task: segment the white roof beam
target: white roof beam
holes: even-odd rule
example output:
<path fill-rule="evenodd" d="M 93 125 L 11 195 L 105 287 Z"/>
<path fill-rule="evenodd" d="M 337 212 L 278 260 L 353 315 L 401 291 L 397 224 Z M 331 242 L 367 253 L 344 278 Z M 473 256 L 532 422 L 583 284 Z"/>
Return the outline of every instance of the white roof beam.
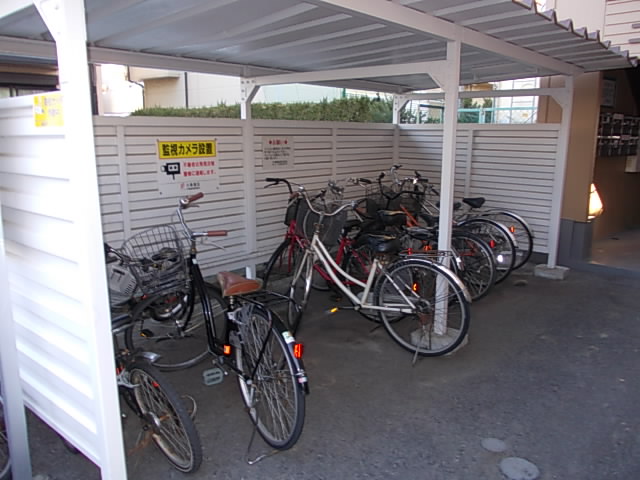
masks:
<path fill-rule="evenodd" d="M 256 77 L 250 80 L 256 85 L 264 86 L 297 83 L 310 83 L 328 81 L 384 77 L 404 75 L 421 74 L 431 75 L 436 74 L 446 68 L 446 61 L 442 60 L 438 61 L 376 66 L 339 69 L 285 74 Z"/>
<path fill-rule="evenodd" d="M 391 22 L 426 34 L 438 36 L 450 40 L 455 40 L 523 62 L 564 74 L 574 75 L 584 72 L 581 68 L 506 42 L 479 32 L 436 17 L 432 15 L 385 0 L 308 0 L 308 2 L 318 5 L 330 6 L 341 11 L 348 11 L 355 15 L 361 15 L 385 23 Z"/>
<path fill-rule="evenodd" d="M 33 5 L 33 0 L 3 0 L 0 3 L 0 18 L 2 18 L 29 7 Z"/>
<path fill-rule="evenodd" d="M 553 96 L 564 92 L 564 88 L 536 88 L 534 89 L 497 90 L 462 91 L 458 93 L 459 98 L 485 98 L 508 97 L 531 96 Z M 428 93 L 406 94 L 400 96 L 403 101 L 418 100 L 431 100 L 444 98 L 444 92 L 432 92 Z"/>

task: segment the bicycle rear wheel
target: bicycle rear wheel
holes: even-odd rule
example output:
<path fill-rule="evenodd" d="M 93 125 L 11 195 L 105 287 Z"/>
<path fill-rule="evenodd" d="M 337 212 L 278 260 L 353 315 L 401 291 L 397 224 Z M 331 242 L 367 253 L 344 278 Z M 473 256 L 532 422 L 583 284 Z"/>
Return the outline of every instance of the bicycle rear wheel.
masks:
<path fill-rule="evenodd" d="M 531 228 L 523 218 L 513 212 L 507 211 L 491 211 L 483 214 L 483 216 L 496 221 L 506 226 L 509 231 L 513 234 L 517 242 L 516 251 L 516 260 L 513 268 L 518 269 L 528 262 L 532 254 L 533 246 L 533 233 Z"/>
<path fill-rule="evenodd" d="M 490 249 L 481 238 L 469 232 L 462 230 L 457 230 L 452 233 L 451 245 L 463 265 L 456 269 L 456 273 L 465 285 L 470 293 L 472 301 L 477 300 L 487 295 L 495 283 L 497 272 L 494 258 Z"/>
<path fill-rule="evenodd" d="M 137 361 L 128 366 L 129 378 L 134 387 L 134 395 L 141 418 L 144 422 L 144 427 L 150 434 L 155 444 L 173 465 L 181 472 L 190 473 L 194 472 L 200 467 L 202 459 L 202 448 L 200 438 L 195 426 L 188 412 L 177 393 L 164 377 L 152 365 L 145 361 Z"/>
<path fill-rule="evenodd" d="M 168 316 L 162 320 L 158 320 L 146 314 L 144 309 L 141 313 L 140 320 L 134 322 L 131 328 L 127 329 L 125 333 L 125 345 L 132 351 L 143 351 L 156 353 L 160 356 L 153 364 L 162 371 L 170 371 L 188 368 L 204 360 L 209 354 L 209 348 L 207 331 L 201 298 L 192 286 L 190 291 L 184 294 L 182 301 L 183 305 L 179 315 Z M 224 338 L 226 325 L 224 312 L 226 304 L 218 290 L 211 285 L 206 284 L 206 292 L 209 306 L 213 315 L 216 338 Z"/>
<path fill-rule="evenodd" d="M 8 480 L 11 476 L 11 466 L 7 432 L 3 400 L 0 396 L 0 480 Z"/>
<path fill-rule="evenodd" d="M 381 311 L 383 325 L 393 340 L 403 348 L 419 356 L 440 356 L 451 352 L 462 343 L 468 331 L 470 319 L 470 305 L 465 288 L 460 280 L 448 269 L 428 261 L 410 257 L 396 262 L 380 276 L 376 284 L 375 302 L 379 306 L 393 308 L 404 308 L 411 307 L 412 313 L 401 314 L 397 311 Z"/>
<path fill-rule="evenodd" d="M 293 239 L 285 239 L 277 248 L 266 263 L 262 278 L 264 289 L 282 294 L 286 294 L 293 274 L 302 254 L 302 249 L 298 243 Z"/>
<path fill-rule="evenodd" d="M 482 217 L 474 217 L 459 224 L 460 227 L 472 232 L 481 238 L 490 248 L 493 253 L 496 264 L 497 274 L 495 283 L 499 283 L 505 280 L 514 268 L 516 256 L 516 243 L 514 237 L 505 226 L 493 220 Z"/>
<path fill-rule="evenodd" d="M 275 318 L 275 314 L 258 305 L 246 305 L 241 308 L 244 313 L 240 327 L 241 342 L 235 349 L 235 357 L 236 365 L 243 374 L 238 376 L 240 392 L 249 414 L 260 435 L 271 447 L 281 450 L 289 449 L 296 443 L 302 432 L 305 413 L 305 396 L 302 387 L 298 382 L 294 361 L 286 340 L 294 340 L 291 335 Z"/>

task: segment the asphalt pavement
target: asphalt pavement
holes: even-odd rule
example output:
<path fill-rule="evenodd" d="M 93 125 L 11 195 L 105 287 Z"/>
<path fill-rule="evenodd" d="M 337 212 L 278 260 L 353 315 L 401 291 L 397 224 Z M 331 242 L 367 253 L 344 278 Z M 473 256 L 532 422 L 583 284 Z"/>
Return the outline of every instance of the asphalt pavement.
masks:
<path fill-rule="evenodd" d="M 199 378 L 206 365 L 183 372 L 167 374 L 180 391 L 193 395 L 198 403 L 197 424 L 204 446 L 204 461 L 199 471 L 188 476 L 175 471 L 152 444 L 129 454 L 128 471 L 131 480 L 184 479 L 284 479 L 522 480 L 545 479 L 608 480 L 640 478 L 640 386 L 638 378 L 640 325 L 640 279 L 573 271 L 562 281 L 533 277 L 531 267 L 515 273 L 483 299 L 474 304 L 468 345 L 449 357 L 422 359 L 412 366 L 410 354 L 394 344 L 383 329 L 347 309 L 328 316 L 326 310 L 333 305 L 329 294 L 316 292 L 297 338 L 305 343 L 305 362 L 311 386 L 303 434 L 295 447 L 249 466 L 246 460 L 270 451 L 258 436 L 247 453 L 253 426 L 243 409 L 236 381 L 230 377 L 221 385 L 205 387 Z M 29 421 L 33 474 L 43 480 L 99 480 L 99 470 L 81 455 L 70 453 L 49 428 L 31 414 Z M 136 423 L 130 419 L 123 422 L 129 445 L 135 434 Z"/>

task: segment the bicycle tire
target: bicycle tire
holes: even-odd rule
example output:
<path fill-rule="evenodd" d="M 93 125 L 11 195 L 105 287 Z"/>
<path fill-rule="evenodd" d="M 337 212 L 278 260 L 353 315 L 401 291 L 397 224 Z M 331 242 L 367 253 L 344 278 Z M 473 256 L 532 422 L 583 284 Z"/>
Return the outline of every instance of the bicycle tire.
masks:
<path fill-rule="evenodd" d="M 408 305 L 403 295 L 411 300 L 414 308 L 412 313 L 403 314 L 381 311 L 381 316 L 384 327 L 394 341 L 402 347 L 417 356 L 440 356 L 451 352 L 459 346 L 467 335 L 470 321 L 470 300 L 464 286 L 451 270 L 426 260 L 408 257 L 395 262 L 376 281 L 375 297 L 376 305 L 390 307 Z M 440 326 L 437 316 L 447 314 L 443 332 L 434 331 Z M 447 296 L 438 293 L 444 290 L 436 288 L 441 282 L 446 288 Z"/>
<path fill-rule="evenodd" d="M 130 382 L 135 385 L 134 395 L 141 417 L 145 423 L 144 429 L 148 429 L 155 444 L 173 465 L 178 470 L 185 473 L 192 473 L 198 470 L 202 461 L 202 447 L 200 437 L 192 419 L 177 393 L 164 377 L 149 362 L 139 360 L 133 362 L 128 368 Z"/>
<path fill-rule="evenodd" d="M 344 258 L 342 267 L 344 271 L 356 279 L 366 283 L 375 257 L 375 253 L 371 247 L 367 244 L 363 244 L 354 249 L 351 249 Z M 356 311 L 368 320 L 378 323 L 382 321 L 380 315 L 377 310 L 373 310 L 364 308 L 360 308 Z M 363 288 L 345 279 L 345 285 L 348 289 L 362 300 Z M 367 300 L 373 300 L 374 295 L 370 292 Z M 373 303 L 373 301 L 367 303 Z"/>
<path fill-rule="evenodd" d="M 0 480 L 9 480 L 11 477 L 11 461 L 9 449 L 8 439 L 4 409 L 4 403 L 2 398 L 0 395 Z"/>
<path fill-rule="evenodd" d="M 267 312 L 265 308 L 259 305 L 251 305 L 250 311 L 240 326 L 241 340 L 240 345 L 235 348 L 236 367 L 244 373 L 253 372 L 249 382 L 243 374 L 237 377 L 242 398 L 251 419 L 262 438 L 272 447 L 279 450 L 289 449 L 296 443 L 302 432 L 305 414 L 305 394 L 297 378 L 293 359 L 286 340 L 293 339 L 289 332 L 276 318 L 275 312 Z"/>
<path fill-rule="evenodd" d="M 494 256 L 488 245 L 478 236 L 470 232 L 462 230 L 457 230 L 452 233 L 451 248 L 456 253 L 462 264 L 454 269 L 455 273 L 466 286 L 473 302 L 486 296 L 495 284 L 497 273 Z"/>
<path fill-rule="evenodd" d="M 517 243 L 516 250 L 516 259 L 513 269 L 518 269 L 528 262 L 533 252 L 533 241 L 534 237 L 532 229 L 522 217 L 512 212 L 504 210 L 498 211 L 490 211 L 485 213 L 481 216 L 492 219 L 506 226 L 510 232 L 514 235 Z"/>
<path fill-rule="evenodd" d="M 491 249 L 495 260 L 497 273 L 495 283 L 499 283 L 505 280 L 514 268 L 516 255 L 516 245 L 514 236 L 509 231 L 507 227 L 493 220 L 482 217 L 474 217 L 458 224 L 459 227 L 466 229 L 479 236 L 484 240 Z"/>
<path fill-rule="evenodd" d="M 290 284 L 288 294 L 289 300 L 287 308 L 287 314 L 286 325 L 291 332 L 295 335 L 298 330 L 301 319 L 309 299 L 311 288 L 311 280 L 313 273 L 313 255 L 310 253 L 305 253 L 301 262 L 297 267 Z"/>
<path fill-rule="evenodd" d="M 125 344 L 129 350 L 134 351 L 152 352 L 159 355 L 158 359 L 154 362 L 154 366 L 162 371 L 173 371 L 189 368 L 205 360 L 210 354 L 209 350 L 208 337 L 200 297 L 192 286 L 187 296 L 188 313 L 177 318 L 167 318 L 161 321 L 142 313 L 125 332 Z M 226 321 L 225 316 L 226 303 L 217 288 L 207 283 L 205 287 L 214 320 L 215 338 L 225 338 Z"/>
<path fill-rule="evenodd" d="M 278 246 L 267 262 L 262 276 L 263 288 L 278 293 L 283 294 L 287 293 L 291 277 L 294 272 L 302 253 L 301 248 L 294 238 L 287 238 Z"/>

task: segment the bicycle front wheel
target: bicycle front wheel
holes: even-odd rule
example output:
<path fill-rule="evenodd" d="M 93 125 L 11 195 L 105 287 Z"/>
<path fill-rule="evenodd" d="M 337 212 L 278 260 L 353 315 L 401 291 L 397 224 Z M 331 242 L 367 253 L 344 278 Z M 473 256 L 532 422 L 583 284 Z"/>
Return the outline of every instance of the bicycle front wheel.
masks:
<path fill-rule="evenodd" d="M 533 231 L 524 219 L 515 213 L 508 211 L 491 211 L 483 214 L 483 216 L 496 221 L 506 226 L 509 231 L 514 235 L 517 244 L 516 249 L 516 260 L 513 268 L 517 269 L 523 266 L 531 258 L 533 247 Z"/>
<path fill-rule="evenodd" d="M 388 311 L 381 310 L 383 325 L 393 340 L 405 349 L 418 356 L 440 356 L 451 352 L 461 344 L 468 331 L 470 319 L 470 303 L 464 285 L 449 269 L 422 259 L 407 258 L 396 262 L 380 276 L 376 284 L 375 297 L 376 305 L 388 308 Z M 408 309 L 410 313 L 401 314 L 401 309 Z"/>
<path fill-rule="evenodd" d="M 143 361 L 136 361 L 129 368 L 129 378 L 134 387 L 134 395 L 144 427 L 150 434 L 155 444 L 173 465 L 181 472 L 190 473 L 194 472 L 200 467 L 202 459 L 202 448 L 200 438 L 192 419 L 179 396 L 173 388 L 161 374 L 150 363 Z"/>
<path fill-rule="evenodd" d="M 286 294 L 288 286 L 290 285 L 291 278 L 303 253 L 302 249 L 295 239 L 288 238 L 279 245 L 267 262 L 262 277 L 263 285 L 264 289 L 282 294 Z"/>
<path fill-rule="evenodd" d="M 314 266 L 312 257 L 314 256 L 309 253 L 296 268 L 290 285 L 288 294 L 289 300 L 287 314 L 287 327 L 294 335 L 297 331 L 303 314 L 309 299 L 311 288 L 312 278 Z"/>
<path fill-rule="evenodd" d="M 495 283 L 499 283 L 505 280 L 514 268 L 516 257 L 516 242 L 515 238 L 504 225 L 488 218 L 480 217 L 474 217 L 459 224 L 460 227 L 472 232 L 481 238 L 490 248 L 493 254 L 495 260 L 497 273 Z"/>
<path fill-rule="evenodd" d="M 0 396 L 0 480 L 8 480 L 11 475 L 11 466 L 7 432 L 3 400 Z"/>
<path fill-rule="evenodd" d="M 452 235 L 451 245 L 460 260 L 461 264 L 456 270 L 456 273 L 465 285 L 470 293 L 472 301 L 477 300 L 487 295 L 495 283 L 497 272 L 494 258 L 490 249 L 483 240 L 470 232 L 462 230 L 455 230 Z"/>
<path fill-rule="evenodd" d="M 235 349 L 235 357 L 236 365 L 243 374 L 238 376 L 241 395 L 251 418 L 261 436 L 271 447 L 281 450 L 291 448 L 300 437 L 303 427 L 305 412 L 305 397 L 302 387 L 297 381 L 295 364 L 286 340 L 294 337 L 279 323 L 269 318 L 276 315 L 257 305 L 252 305 L 240 326 L 241 342 Z"/>
<path fill-rule="evenodd" d="M 205 316 L 203 312 L 203 303 L 199 294 L 193 288 L 184 295 L 184 311 L 181 315 L 169 316 L 161 320 L 146 315 L 144 309 L 140 320 L 134 322 L 131 328 L 127 329 L 125 333 L 125 345 L 132 351 L 154 352 L 160 356 L 154 362 L 154 366 L 163 371 L 172 371 L 188 368 L 197 364 L 205 359 L 209 354 L 209 347 Z M 224 311 L 227 305 L 216 288 L 208 284 L 205 288 L 208 301 L 213 317 L 216 338 L 224 338 L 226 325 Z"/>

